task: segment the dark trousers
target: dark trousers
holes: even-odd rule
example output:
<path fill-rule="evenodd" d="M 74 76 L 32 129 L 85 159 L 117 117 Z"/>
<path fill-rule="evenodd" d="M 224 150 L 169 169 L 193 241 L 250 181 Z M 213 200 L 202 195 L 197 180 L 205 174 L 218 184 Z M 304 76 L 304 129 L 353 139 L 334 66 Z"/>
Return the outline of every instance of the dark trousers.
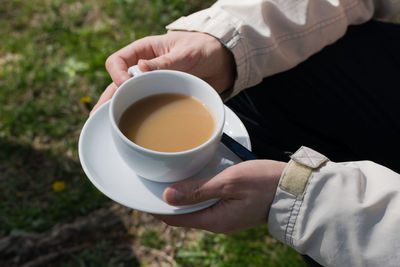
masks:
<path fill-rule="evenodd" d="M 344 37 L 311 57 L 291 70 L 266 78 L 259 85 L 245 90 L 226 103 L 240 117 L 249 132 L 253 151 L 262 158 L 289 161 L 286 152 L 294 152 L 303 144 L 327 156 L 330 160 L 338 162 L 345 161 L 370 160 L 383 165 L 395 171 L 400 172 L 400 82 L 400 25 L 371 21 L 362 25 L 350 27 Z"/>
<path fill-rule="evenodd" d="M 264 79 L 262 83 L 247 89 L 226 103 L 241 119 L 249 132 L 254 152 L 263 158 L 289 161 L 286 152 L 294 152 L 303 144 L 325 155 L 333 161 L 371 160 L 400 173 L 400 158 L 398 154 L 400 149 L 400 25 L 371 21 L 359 26 L 351 26 L 345 36 L 332 45 L 328 46 L 291 70 Z"/>

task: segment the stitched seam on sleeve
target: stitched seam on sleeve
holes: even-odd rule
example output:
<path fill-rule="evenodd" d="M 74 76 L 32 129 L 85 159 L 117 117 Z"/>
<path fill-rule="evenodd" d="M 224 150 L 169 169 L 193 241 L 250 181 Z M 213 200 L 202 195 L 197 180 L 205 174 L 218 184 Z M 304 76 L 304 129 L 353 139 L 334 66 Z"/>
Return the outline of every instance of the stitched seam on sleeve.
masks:
<path fill-rule="evenodd" d="M 247 42 L 242 41 L 243 37 L 240 32 L 240 28 L 244 23 L 241 18 L 237 17 L 221 8 L 217 8 L 218 12 L 222 12 L 224 15 L 222 16 L 231 16 L 235 19 L 231 20 L 228 20 L 229 27 L 233 29 L 232 35 L 226 39 L 220 39 L 224 44 L 227 47 L 233 51 L 242 47 L 244 48 L 242 55 L 235 60 L 240 63 L 236 64 L 244 64 L 244 76 L 242 81 L 240 87 L 246 87 L 249 83 L 251 79 L 250 70 L 250 59 L 251 51 Z M 226 21 L 221 19 L 221 17 L 217 16 L 208 15 L 208 19 L 218 24 L 222 22 L 222 23 L 226 23 Z"/>
<path fill-rule="evenodd" d="M 300 208 L 301 210 L 302 205 L 304 202 L 304 196 L 307 192 L 307 188 L 308 188 L 314 175 L 313 173 L 309 179 L 308 178 L 308 183 L 307 183 L 305 191 L 301 200 L 300 198 L 300 204 L 297 210 L 297 212 L 294 219 L 293 226 L 291 229 L 291 232 L 288 234 L 290 239 L 289 240 L 290 243 L 289 244 L 294 248 L 295 246 L 294 241 L 293 234 L 297 221 L 298 217 L 300 213 Z M 295 202 L 297 202 L 297 197 Z"/>
<path fill-rule="evenodd" d="M 241 35 L 239 30 L 241 26 L 242 24 L 243 26 L 243 20 L 239 18 L 228 12 L 220 7 L 215 8 L 217 9 L 212 9 L 212 10 L 208 16 L 209 21 L 213 21 L 218 24 L 223 23 L 228 23 L 229 27 L 233 30 L 232 35 L 228 38 L 224 40 L 224 44 L 230 47 L 231 43 L 239 42 L 240 38 L 241 40 Z M 225 17 L 231 17 L 232 19 L 227 21 Z M 239 41 L 235 41 L 236 38 Z M 232 47 L 236 46 L 234 45 L 234 43 Z"/>
<path fill-rule="evenodd" d="M 296 204 L 298 201 L 300 202 L 296 212 L 295 217 L 293 222 L 293 226 L 291 227 L 291 231 L 292 232 L 288 233 L 289 240 L 289 244 L 293 247 L 295 247 L 293 240 L 294 240 L 293 235 L 294 230 L 297 222 L 298 216 L 300 212 L 300 210 L 304 201 L 304 198 L 300 199 L 296 199 Z"/>
<path fill-rule="evenodd" d="M 271 46 L 265 47 L 256 48 L 250 51 L 251 55 L 251 56 L 255 56 L 267 54 L 276 49 L 280 46 L 281 43 L 292 40 L 302 38 L 324 27 L 325 26 L 329 26 L 340 20 L 343 16 L 341 15 L 329 22 L 324 21 L 324 22 L 319 23 L 319 27 L 312 29 L 312 30 L 300 33 L 293 34 L 292 36 L 286 36 L 285 38 L 277 39 L 276 40 Z"/>
<path fill-rule="evenodd" d="M 291 223 L 290 223 L 293 213 L 294 208 L 297 201 L 297 197 L 296 199 L 293 203 L 290 209 L 289 214 L 290 214 L 288 220 L 286 224 L 284 235 L 285 243 L 288 244 L 289 244 L 291 238 L 288 234 L 289 230 L 292 234 L 293 231 L 293 228 Z M 292 229 L 290 229 L 291 227 Z"/>
<path fill-rule="evenodd" d="M 314 32 L 322 28 L 333 24 L 341 19 L 347 15 L 345 13 L 354 8 L 361 3 L 357 1 L 352 1 L 349 5 L 344 7 L 345 12 L 319 22 L 301 32 L 295 33 L 287 33 L 283 35 L 275 37 L 275 42 L 271 45 L 263 47 L 255 48 L 249 51 L 250 56 L 254 56 L 266 54 L 275 49 L 278 48 L 281 43 L 287 41 L 295 39 L 301 38 Z M 256 52 L 262 50 L 261 54 Z"/>

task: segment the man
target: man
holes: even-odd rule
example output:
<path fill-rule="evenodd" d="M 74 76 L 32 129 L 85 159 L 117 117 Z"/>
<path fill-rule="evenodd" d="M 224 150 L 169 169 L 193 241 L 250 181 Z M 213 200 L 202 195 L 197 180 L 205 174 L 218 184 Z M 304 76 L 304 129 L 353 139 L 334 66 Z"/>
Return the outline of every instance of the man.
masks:
<path fill-rule="evenodd" d="M 158 217 L 170 225 L 200 228 L 215 232 L 230 233 L 246 229 L 268 222 L 270 233 L 278 239 L 325 266 L 397 266 L 400 261 L 400 236 L 397 225 L 400 221 L 400 170 L 400 161 L 397 155 L 400 145 L 398 137 L 400 133 L 399 82 L 397 77 L 400 72 L 400 26 L 368 20 L 374 17 L 387 17 L 400 12 L 400 0 L 265 0 L 239 1 L 219 0 L 210 8 L 182 18 L 167 26 L 170 31 L 164 35 L 147 37 L 136 41 L 111 55 L 105 64 L 113 80 L 102 95 L 95 109 L 110 98 L 121 83 L 130 78 L 127 68 L 138 63 L 141 70 L 172 69 L 188 72 L 202 78 L 214 87 L 240 117 L 249 131 L 255 152 L 264 160 L 247 161 L 228 168 L 214 177 L 205 179 L 184 181 L 165 189 L 164 200 L 173 205 L 187 205 L 213 198 L 221 198 L 219 202 L 212 207 L 190 214 Z M 308 147 L 302 147 L 288 159 L 284 152 L 295 152 L 302 144 Z"/>

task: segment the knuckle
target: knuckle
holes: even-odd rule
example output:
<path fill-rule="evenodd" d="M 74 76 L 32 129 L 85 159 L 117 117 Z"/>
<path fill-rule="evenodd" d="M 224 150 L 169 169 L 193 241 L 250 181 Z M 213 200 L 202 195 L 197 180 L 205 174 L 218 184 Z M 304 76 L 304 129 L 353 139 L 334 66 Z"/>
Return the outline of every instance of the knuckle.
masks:
<path fill-rule="evenodd" d="M 222 187 L 222 193 L 223 195 L 227 195 L 227 196 L 231 195 L 236 191 L 236 187 L 235 183 L 229 182 L 227 183 L 225 183 Z"/>
<path fill-rule="evenodd" d="M 200 59 L 202 56 L 202 51 L 198 49 L 195 47 L 187 47 L 181 54 L 181 55 L 180 59 L 184 59 L 185 60 L 185 64 L 191 67 L 193 66 L 200 61 Z"/>
<path fill-rule="evenodd" d="M 234 166 L 231 167 L 225 171 L 225 181 L 222 186 L 222 190 L 223 194 L 230 195 L 235 194 L 239 189 L 240 191 L 241 177 L 243 177 L 243 173 L 241 169 Z"/>
<path fill-rule="evenodd" d="M 114 55 L 110 55 L 106 60 L 105 62 L 105 66 L 107 70 L 109 70 L 111 66 L 113 61 L 114 61 L 114 57 L 115 57 Z"/>
<path fill-rule="evenodd" d="M 146 36 L 138 40 L 139 41 L 144 43 L 148 43 L 152 41 L 153 40 L 152 36 Z"/>
<path fill-rule="evenodd" d="M 187 51 L 186 55 L 185 55 L 188 60 L 192 62 L 195 61 L 197 61 L 201 55 L 196 49 L 192 48 L 191 49 Z"/>
<path fill-rule="evenodd" d="M 160 64 L 163 69 L 172 69 L 176 64 L 178 60 L 176 56 L 172 53 L 169 54 L 161 57 L 160 58 Z"/>
<path fill-rule="evenodd" d="M 236 165 L 232 165 L 234 166 L 231 166 L 224 171 L 224 174 L 227 179 L 232 179 L 238 175 L 240 171 L 241 170 L 237 168 Z"/>
<path fill-rule="evenodd" d="M 190 194 L 191 194 L 191 197 L 194 201 L 201 200 L 203 196 L 202 192 L 199 187 L 195 187 L 197 188 L 194 188 Z"/>
<path fill-rule="evenodd" d="M 243 168 L 242 169 L 240 164 L 236 164 L 238 165 L 234 165 L 229 168 L 230 174 L 231 176 L 235 178 L 239 178 L 245 176 L 246 176 L 247 172 L 248 171 Z"/>

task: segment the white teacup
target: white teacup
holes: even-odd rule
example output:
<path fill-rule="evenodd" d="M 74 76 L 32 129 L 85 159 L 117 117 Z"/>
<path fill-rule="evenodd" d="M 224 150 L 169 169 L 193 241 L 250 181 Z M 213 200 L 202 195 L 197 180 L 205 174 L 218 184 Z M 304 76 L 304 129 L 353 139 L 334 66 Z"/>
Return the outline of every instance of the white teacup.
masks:
<path fill-rule="evenodd" d="M 109 112 L 109 116 L 111 124 L 113 140 L 120 155 L 131 168 L 140 176 L 147 179 L 158 182 L 175 182 L 189 177 L 200 171 L 211 160 L 219 145 L 220 139 L 222 135 L 225 117 L 223 103 L 217 92 L 208 84 L 202 80 L 192 75 L 183 72 L 168 70 L 159 70 L 143 73 L 135 66 L 130 68 L 128 72 L 135 76 L 122 84 L 118 89 L 112 98 Z M 188 95 L 195 98 L 206 105 L 214 117 L 215 125 L 213 134 L 206 142 L 192 149 L 180 152 L 163 152 L 155 151 L 141 147 L 130 140 L 121 132 L 118 126 L 119 121 L 124 111 L 135 102 L 143 98 L 153 95 L 163 93 L 174 93 Z"/>

